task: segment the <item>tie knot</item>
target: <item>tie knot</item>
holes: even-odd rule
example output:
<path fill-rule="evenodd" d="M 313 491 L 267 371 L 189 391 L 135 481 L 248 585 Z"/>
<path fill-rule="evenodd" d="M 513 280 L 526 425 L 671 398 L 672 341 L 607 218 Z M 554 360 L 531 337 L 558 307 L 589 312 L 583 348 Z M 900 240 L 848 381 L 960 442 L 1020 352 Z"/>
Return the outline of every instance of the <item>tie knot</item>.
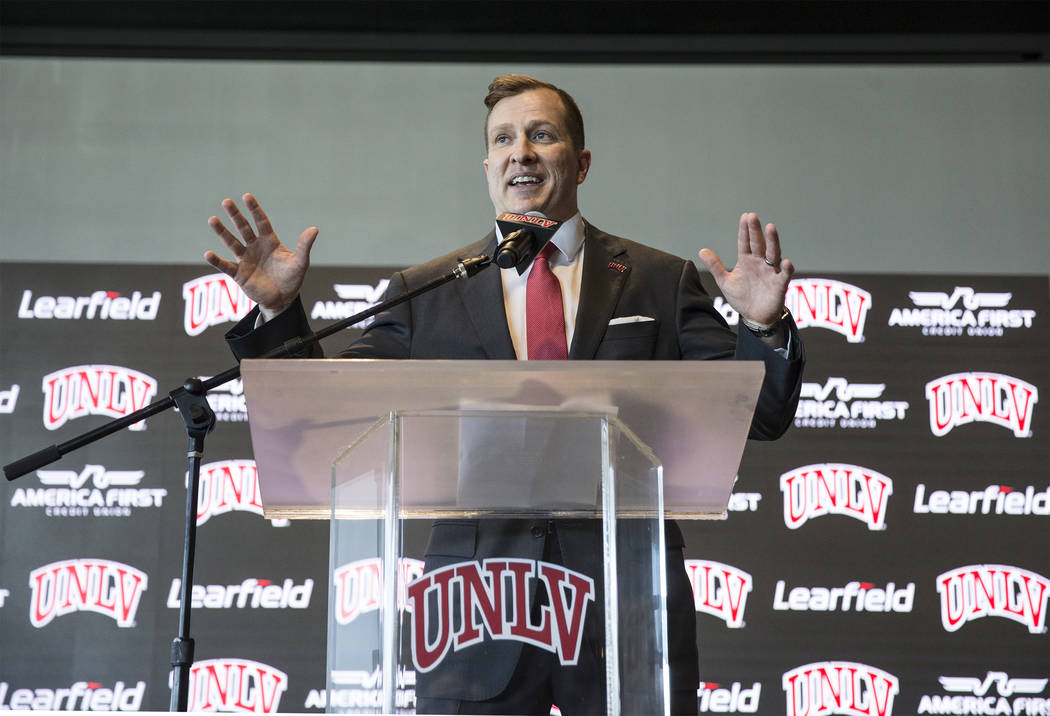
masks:
<path fill-rule="evenodd" d="M 559 251 L 558 247 L 550 241 L 548 241 L 537 255 L 534 261 L 542 258 L 549 263 L 554 254 Z"/>

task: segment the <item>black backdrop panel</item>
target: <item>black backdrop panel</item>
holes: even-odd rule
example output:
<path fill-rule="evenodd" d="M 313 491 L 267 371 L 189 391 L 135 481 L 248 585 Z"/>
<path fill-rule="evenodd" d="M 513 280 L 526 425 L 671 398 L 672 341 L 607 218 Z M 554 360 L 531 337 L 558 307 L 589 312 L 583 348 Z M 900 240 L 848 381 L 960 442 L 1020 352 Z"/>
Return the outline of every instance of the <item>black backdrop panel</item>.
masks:
<path fill-rule="evenodd" d="M 796 425 L 781 442 L 748 444 L 727 519 L 684 523 L 689 573 L 693 581 L 702 669 L 699 702 L 702 713 L 821 714 L 1050 713 L 1050 645 L 1046 625 L 1050 585 L 1050 443 L 1045 403 L 1050 385 L 1047 277 L 836 274 L 795 278 L 788 300 L 805 340 L 808 364 Z M 185 436 L 178 416 L 164 413 L 4 486 L 0 514 L 0 708 L 166 710 L 169 646 L 177 627 L 177 590 L 185 493 Z M 174 388 L 190 375 L 210 376 L 232 365 L 221 335 L 250 306 L 234 287 L 204 267 L 0 263 L 0 455 L 5 463 L 82 432 Z M 197 642 L 194 706 L 202 710 L 314 711 L 324 708 L 328 529 L 324 521 L 281 522 L 262 519 L 241 388 L 236 382 L 210 396 L 221 421 L 207 442 L 199 525 L 193 634 Z M 379 298 L 391 269 L 315 267 L 302 295 L 315 327 L 355 312 Z M 354 331 L 329 340 L 329 354 L 354 338 Z M 420 546 L 426 529 L 411 537 Z"/>

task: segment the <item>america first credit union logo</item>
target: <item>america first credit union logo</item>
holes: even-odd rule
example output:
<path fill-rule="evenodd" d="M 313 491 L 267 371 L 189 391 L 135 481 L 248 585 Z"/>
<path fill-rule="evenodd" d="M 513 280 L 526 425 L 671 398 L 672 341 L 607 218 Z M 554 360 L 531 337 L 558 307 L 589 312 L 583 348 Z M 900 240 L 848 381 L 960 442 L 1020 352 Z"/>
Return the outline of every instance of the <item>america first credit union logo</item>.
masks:
<path fill-rule="evenodd" d="M 311 319 L 336 320 L 344 319 L 371 308 L 380 302 L 389 285 L 389 279 L 382 279 L 374 286 L 367 284 L 333 284 L 333 289 L 340 300 L 319 300 L 315 302 L 310 312 Z M 375 317 L 369 317 L 356 325 L 363 328 L 373 322 Z"/>
<path fill-rule="evenodd" d="M 845 377 L 833 376 L 827 378 L 823 384 L 815 382 L 802 382 L 794 423 L 797 428 L 838 428 L 850 429 L 861 428 L 868 429 L 877 427 L 879 421 L 903 420 L 910 405 L 907 401 L 882 399 L 886 387 L 884 383 L 851 383 Z"/>
<path fill-rule="evenodd" d="M 1035 405 L 1039 397 L 1037 387 L 1023 380 L 1003 374 L 988 372 L 965 372 L 942 376 L 926 384 L 925 394 L 929 404 L 931 432 L 940 438 L 956 427 L 973 422 L 986 422 L 1011 430 L 1016 438 L 1031 438 L 1031 423 Z"/>
<path fill-rule="evenodd" d="M 978 292 L 968 286 L 955 286 L 951 293 L 936 291 L 911 291 L 908 296 L 914 306 L 893 307 L 888 320 L 889 327 L 919 327 L 923 336 L 1002 336 L 1008 329 L 1031 328 L 1037 312 L 1030 309 L 1007 309 L 1013 295 L 1009 292 Z"/>
<path fill-rule="evenodd" d="M 1023 624 L 1031 634 L 1045 634 L 1047 602 L 1050 597 L 1050 580 L 1042 575 L 1015 566 L 995 564 L 964 565 L 936 577 L 936 587 L 940 596 L 941 618 L 944 629 L 950 632 L 959 630 L 967 623 L 982 617 L 1000 617 Z"/>
<path fill-rule="evenodd" d="M 781 475 L 780 484 L 784 497 L 784 522 L 789 529 L 797 529 L 813 518 L 832 514 L 848 516 L 865 523 L 870 530 L 885 530 L 886 512 L 889 498 L 893 491 L 893 483 L 890 478 L 869 468 L 850 464 L 834 463 L 824 463 L 802 466 Z"/>
<path fill-rule="evenodd" d="M 185 304 L 184 319 L 184 329 L 187 335 L 192 336 L 200 335 L 209 327 L 227 322 L 235 322 L 241 320 L 254 308 L 255 304 L 232 278 L 221 272 L 200 277 L 183 284 L 183 296 Z"/>
<path fill-rule="evenodd" d="M 262 662 L 236 658 L 221 658 L 197 661 L 190 667 L 187 712 L 236 712 L 277 713 L 282 695 L 288 689 L 288 678 L 286 673 Z M 173 682 L 173 675 L 169 675 L 169 688 Z"/>
<path fill-rule="evenodd" d="M 816 327 L 827 329 L 843 335 L 850 344 L 864 341 L 865 322 L 872 305 L 871 294 L 864 289 L 840 281 L 822 278 L 804 278 L 791 280 L 784 300 L 799 328 Z"/>
<path fill-rule="evenodd" d="M 113 418 L 121 418 L 147 406 L 157 393 L 158 383 L 156 379 L 141 372 L 121 366 L 107 365 L 79 365 L 65 368 L 46 375 L 42 378 L 43 402 L 43 426 L 49 430 L 56 430 L 70 420 L 90 415 L 100 415 Z M 146 425 L 144 420 L 129 426 L 129 430 L 144 430 Z"/>
<path fill-rule="evenodd" d="M 139 487 L 146 474 L 144 470 L 112 470 L 98 464 L 86 464 L 79 472 L 72 470 L 37 470 L 36 475 L 43 487 L 17 487 L 12 493 L 10 503 L 12 507 L 42 508 L 47 517 L 129 517 L 135 509 L 160 508 L 167 494 L 167 489 Z"/>
<path fill-rule="evenodd" d="M 711 560 L 687 559 L 684 564 L 692 589 L 696 611 L 708 614 L 723 620 L 731 628 L 742 628 L 744 624 L 744 614 L 748 595 L 752 590 L 753 582 L 752 575 L 734 566 Z"/>
<path fill-rule="evenodd" d="M 31 593 L 29 616 L 33 627 L 42 628 L 58 617 L 77 612 L 95 612 L 114 619 L 118 626 L 126 628 L 135 626 L 134 620 L 143 592 L 147 589 L 148 576 L 140 570 L 123 563 L 105 559 L 82 558 L 59 561 L 41 566 L 29 574 Z"/>
<path fill-rule="evenodd" d="M 562 665 L 576 665 L 579 656 L 588 605 L 595 600 L 594 579 L 559 565 L 535 560 L 504 558 L 492 558 L 483 562 L 471 561 L 454 564 L 427 573 L 409 585 L 406 609 L 412 612 L 412 656 L 416 670 L 425 673 L 439 665 L 451 650 L 459 651 L 489 639 L 518 641 L 530 644 L 555 654 Z M 538 625 L 533 623 L 529 597 L 531 580 L 538 580 L 546 589 L 548 603 L 540 608 Z"/>
<path fill-rule="evenodd" d="M 954 716 L 975 716 L 987 714 L 1050 714 L 1050 698 L 1037 696 L 1045 691 L 1048 682 L 1048 678 L 1026 678 L 1012 677 L 1005 671 L 988 671 L 983 678 L 972 676 L 940 676 L 939 681 L 945 694 L 923 694 L 919 700 L 918 714 L 950 714 Z"/>
<path fill-rule="evenodd" d="M 892 714 L 894 697 L 899 693 L 899 681 L 897 677 L 881 669 L 861 663 L 841 661 L 811 663 L 799 666 L 783 674 L 782 683 L 786 696 L 786 716 L 820 716 L 833 714 L 847 716 L 888 716 Z"/>

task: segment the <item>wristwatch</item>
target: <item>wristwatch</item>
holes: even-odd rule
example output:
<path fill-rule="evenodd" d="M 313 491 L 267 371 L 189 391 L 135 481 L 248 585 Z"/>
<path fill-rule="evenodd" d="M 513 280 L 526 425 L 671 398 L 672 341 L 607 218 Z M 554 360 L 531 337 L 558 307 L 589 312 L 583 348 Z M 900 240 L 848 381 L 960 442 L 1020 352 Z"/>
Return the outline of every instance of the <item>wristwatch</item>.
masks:
<path fill-rule="evenodd" d="M 741 315 L 740 322 L 751 332 L 758 337 L 763 338 L 771 337 L 777 333 L 779 324 L 790 316 L 789 309 L 785 306 L 777 320 L 770 326 L 764 327 L 747 319 Z"/>

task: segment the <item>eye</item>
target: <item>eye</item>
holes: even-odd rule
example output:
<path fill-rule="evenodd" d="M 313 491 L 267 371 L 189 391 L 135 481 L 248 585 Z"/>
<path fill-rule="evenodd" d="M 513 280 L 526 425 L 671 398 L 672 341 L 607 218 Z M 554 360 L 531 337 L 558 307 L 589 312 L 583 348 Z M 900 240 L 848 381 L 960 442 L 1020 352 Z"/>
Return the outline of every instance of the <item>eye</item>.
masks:
<path fill-rule="evenodd" d="M 491 143 L 495 145 L 507 143 L 509 141 L 509 137 L 505 134 L 501 134 L 494 137 Z"/>
<path fill-rule="evenodd" d="M 534 135 L 534 139 L 541 141 L 548 141 L 553 139 L 553 135 L 545 130 L 538 130 Z"/>

